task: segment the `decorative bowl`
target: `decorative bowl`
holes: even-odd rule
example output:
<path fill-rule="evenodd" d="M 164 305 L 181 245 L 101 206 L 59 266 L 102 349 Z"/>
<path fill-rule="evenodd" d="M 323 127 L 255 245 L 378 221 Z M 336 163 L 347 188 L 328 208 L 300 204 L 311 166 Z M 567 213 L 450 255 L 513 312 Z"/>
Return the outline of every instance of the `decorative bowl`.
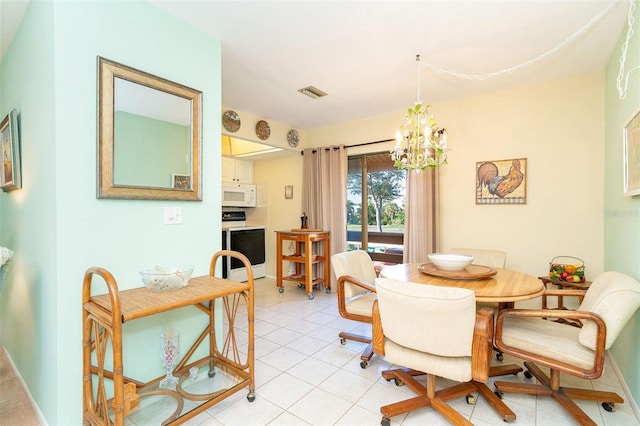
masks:
<path fill-rule="evenodd" d="M 428 255 L 429 260 L 439 269 L 455 271 L 460 270 L 464 270 L 474 259 L 474 257 L 469 255 L 454 254 L 438 253 L 433 253 Z"/>
<path fill-rule="evenodd" d="M 143 270 L 139 272 L 142 281 L 145 287 L 155 292 L 161 292 L 177 290 L 187 285 L 193 271 L 194 265 L 182 265 L 174 267 L 162 267 L 157 265 L 152 269 Z"/>

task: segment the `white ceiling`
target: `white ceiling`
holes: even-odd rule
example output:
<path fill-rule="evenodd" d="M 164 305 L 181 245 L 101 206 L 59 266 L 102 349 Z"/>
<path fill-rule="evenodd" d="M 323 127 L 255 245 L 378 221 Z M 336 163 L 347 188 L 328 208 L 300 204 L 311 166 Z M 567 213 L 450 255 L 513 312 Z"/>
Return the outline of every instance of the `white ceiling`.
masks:
<path fill-rule="evenodd" d="M 481 93 L 589 72 L 602 71 L 612 55 L 619 56 L 620 52 L 614 50 L 616 42 L 626 28 L 629 1 L 576 0 L 572 1 L 391 1 L 227 1 L 151 0 L 153 5 L 207 32 L 222 42 L 222 101 L 225 106 L 303 129 L 317 128 L 397 111 L 401 113 L 416 100 L 417 74 L 415 55 L 421 54 L 421 94 L 425 102 L 436 103 Z M 544 54 L 544 59 L 510 73 L 483 80 L 470 80 L 434 72 L 430 65 L 449 71 L 466 74 L 485 74 L 524 64 Z M 329 96 L 313 100 L 296 91 L 310 84 L 322 90 Z M 2 9 L 12 9 L 13 1 L 2 0 Z M 610 10 L 600 19 L 596 17 L 611 6 Z M 6 50 L 3 33 L 1 53 Z"/>

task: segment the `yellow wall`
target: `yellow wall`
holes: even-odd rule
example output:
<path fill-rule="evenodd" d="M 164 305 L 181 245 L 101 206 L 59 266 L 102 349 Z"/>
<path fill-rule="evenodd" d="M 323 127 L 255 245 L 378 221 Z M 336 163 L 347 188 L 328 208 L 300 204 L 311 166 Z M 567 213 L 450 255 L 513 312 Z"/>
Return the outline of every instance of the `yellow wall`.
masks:
<path fill-rule="evenodd" d="M 268 220 L 265 245 L 266 243 L 267 276 L 276 277 L 276 240 L 274 231 L 300 227 L 302 175 L 302 156 L 297 152 L 288 156 L 270 160 L 254 161 L 254 181 L 258 186 L 259 198 L 263 198 L 266 191 L 266 204 Z M 285 185 L 293 185 L 293 199 L 285 199 Z"/>
<path fill-rule="evenodd" d="M 585 260 L 587 278 L 593 278 L 603 271 L 603 212 L 604 74 L 594 73 L 546 83 L 487 94 L 434 105 L 432 111 L 440 124 L 447 129 L 451 150 L 448 164 L 441 169 L 441 246 L 443 250 L 458 246 L 480 247 L 502 249 L 508 251 L 507 266 L 535 275 L 545 274 L 552 256 L 573 255 Z M 284 158 L 255 161 L 255 183 L 268 185 L 269 230 L 286 229 L 298 226 L 300 210 L 301 160 L 299 154 Z M 475 205 L 475 165 L 477 161 L 527 158 L 527 205 Z M 305 145 L 311 147 L 342 143 L 346 145 L 392 138 L 403 117 L 401 112 L 333 127 L 307 131 Z M 267 275 L 275 276 L 275 249 L 272 232 L 268 232 L 267 245 Z M 294 200 L 284 200 L 285 184 L 294 184 Z M 388 150 L 389 144 L 368 146 L 372 150 Z"/>

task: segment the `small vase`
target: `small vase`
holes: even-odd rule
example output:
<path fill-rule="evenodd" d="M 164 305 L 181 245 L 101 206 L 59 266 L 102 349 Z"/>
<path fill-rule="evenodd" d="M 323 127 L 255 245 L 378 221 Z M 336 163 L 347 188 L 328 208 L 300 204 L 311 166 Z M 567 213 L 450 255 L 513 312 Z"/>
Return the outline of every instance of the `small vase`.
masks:
<path fill-rule="evenodd" d="M 306 216 L 301 216 L 301 229 L 307 229 L 308 227 L 308 217 Z"/>
<path fill-rule="evenodd" d="M 178 377 L 173 376 L 172 372 L 180 352 L 180 344 L 179 342 L 180 332 L 175 332 L 170 334 L 163 334 L 160 336 L 161 342 L 161 350 L 160 352 L 162 364 L 167 370 L 166 377 L 160 381 L 159 388 L 169 388 L 174 389 L 178 383 Z"/>

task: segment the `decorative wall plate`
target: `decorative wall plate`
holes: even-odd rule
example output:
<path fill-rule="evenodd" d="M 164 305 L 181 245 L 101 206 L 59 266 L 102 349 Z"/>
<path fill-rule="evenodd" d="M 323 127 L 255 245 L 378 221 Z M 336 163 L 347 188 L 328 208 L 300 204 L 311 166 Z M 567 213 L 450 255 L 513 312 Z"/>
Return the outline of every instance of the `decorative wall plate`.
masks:
<path fill-rule="evenodd" d="M 264 140 L 268 139 L 270 135 L 270 128 L 269 124 L 265 121 L 261 120 L 256 123 L 256 133 L 259 139 Z"/>
<path fill-rule="evenodd" d="M 287 140 L 289 145 L 294 148 L 298 146 L 299 142 L 299 133 L 294 128 L 287 133 Z"/>
<path fill-rule="evenodd" d="M 241 121 L 239 115 L 235 111 L 229 110 L 223 114 L 222 122 L 224 127 L 227 131 L 236 132 L 240 129 L 241 125 Z"/>

